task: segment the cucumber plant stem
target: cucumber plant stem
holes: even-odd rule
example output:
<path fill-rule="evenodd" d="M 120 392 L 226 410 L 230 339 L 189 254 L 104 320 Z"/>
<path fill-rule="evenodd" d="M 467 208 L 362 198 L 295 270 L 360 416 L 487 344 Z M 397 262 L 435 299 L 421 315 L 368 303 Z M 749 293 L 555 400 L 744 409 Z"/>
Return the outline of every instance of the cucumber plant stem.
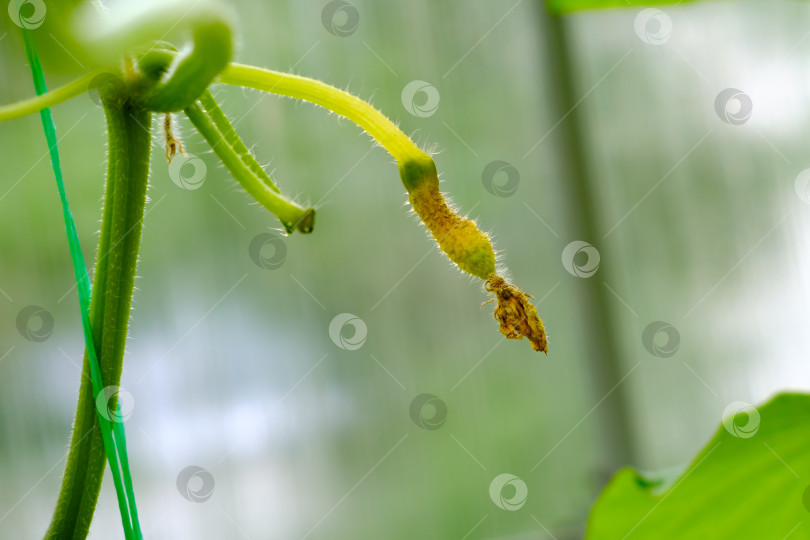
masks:
<path fill-rule="evenodd" d="M 87 91 L 93 80 L 100 72 L 96 71 L 92 71 L 76 79 L 65 85 L 57 88 L 48 92 L 16 103 L 5 105 L 0 105 L 0 122 L 23 117 L 29 114 L 35 113 L 62 103 Z"/>
<path fill-rule="evenodd" d="M 279 72 L 235 63 L 231 63 L 219 76 L 220 81 L 229 84 L 251 88 L 308 101 L 349 119 L 360 126 L 393 156 L 400 165 L 412 161 L 422 162 L 430 158 L 382 113 L 368 103 L 353 95 L 317 80 L 292 74 Z"/>
<path fill-rule="evenodd" d="M 237 134 L 233 126 L 228 118 L 219 106 L 210 90 L 206 90 L 199 98 L 200 103 L 208 114 L 210 119 L 221 133 L 224 141 L 231 146 L 253 173 L 265 183 L 269 188 L 278 193 L 282 193 L 264 169 L 259 163 Z"/>
<path fill-rule="evenodd" d="M 311 232 L 314 221 L 314 209 L 306 208 L 289 200 L 278 192 L 274 185 L 270 187 L 261 177 L 257 176 L 236 149 L 229 144 L 213 119 L 195 102 L 184 109 L 187 116 L 199 133 L 203 136 L 232 175 L 252 197 L 278 217 L 289 234 L 296 230 L 306 233 Z"/>
<path fill-rule="evenodd" d="M 103 381 L 106 386 L 117 386 L 120 380 L 145 206 L 151 144 L 151 113 L 132 105 L 123 95 L 109 95 L 101 97 L 107 119 L 109 160 L 101 233 L 98 246 L 90 312 L 91 323 Z M 57 539 L 67 538 L 84 539 L 88 534 L 102 481 L 106 458 L 90 376 L 86 353 L 73 433 L 59 499 L 46 538 Z M 115 402 L 108 404 L 114 410 Z"/>

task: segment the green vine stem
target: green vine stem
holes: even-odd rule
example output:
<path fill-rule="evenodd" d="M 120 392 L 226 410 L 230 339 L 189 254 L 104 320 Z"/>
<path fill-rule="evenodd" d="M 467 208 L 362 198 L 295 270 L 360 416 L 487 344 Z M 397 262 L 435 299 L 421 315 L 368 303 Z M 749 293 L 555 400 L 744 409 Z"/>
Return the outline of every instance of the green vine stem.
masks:
<path fill-rule="evenodd" d="M 258 177 L 270 188 L 280 194 L 279 189 L 264 169 L 255 158 L 238 135 L 230 121 L 221 109 L 210 90 L 206 90 L 200 97 L 200 102 L 217 128 L 222 134 L 225 141 L 232 147 L 254 174 Z"/>
<path fill-rule="evenodd" d="M 117 386 L 120 382 L 146 198 L 151 142 L 151 114 L 135 105 L 123 94 L 114 93 L 116 88 L 100 93 L 107 120 L 109 161 L 100 239 L 98 246 L 90 312 L 91 323 L 103 381 L 106 386 Z M 87 359 L 85 359 L 75 422 L 64 476 L 58 501 L 46 539 L 85 538 L 89 530 L 101 485 L 106 460 Z M 115 408 L 114 397 L 109 406 Z"/>
<path fill-rule="evenodd" d="M 171 112 L 181 110 L 203 93 L 231 59 L 232 51 L 232 39 L 230 27 L 227 22 L 216 16 L 195 10 L 196 19 L 192 21 L 194 49 L 176 65 L 170 78 L 151 87 L 141 98 L 143 107 L 148 110 L 159 112 Z"/>
<path fill-rule="evenodd" d="M 214 122 L 196 102 L 185 109 L 186 114 L 194 126 L 203 136 L 232 175 L 253 198 L 278 217 L 288 233 L 298 230 L 305 233 L 311 232 L 314 224 L 315 212 L 313 208 L 305 208 L 289 200 L 262 181 L 245 162 L 237 150 L 228 143 L 222 133 Z"/>
<path fill-rule="evenodd" d="M 87 91 L 93 80 L 100 72 L 96 71 L 92 71 L 77 79 L 65 85 L 42 94 L 13 104 L 0 106 L 0 122 L 23 117 L 30 114 L 36 113 L 44 109 L 52 107 L 82 94 Z"/>
<path fill-rule="evenodd" d="M 303 233 L 311 233 L 314 227 L 315 208 L 305 207 L 285 197 L 267 173 L 250 152 L 236 132 L 233 126 L 221 109 L 210 91 L 206 89 L 199 97 L 199 103 L 192 103 L 185 108 L 185 112 L 194 126 L 203 136 L 231 174 L 254 199 L 271 212 L 278 217 L 288 234 L 297 230 Z M 177 54 L 171 47 L 160 43 L 148 51 L 138 62 L 139 67 L 149 80 L 158 81 L 169 69 Z"/>
<path fill-rule="evenodd" d="M 233 62 L 220 75 L 219 80 L 224 83 L 251 88 L 299 99 L 311 102 L 348 119 L 359 125 L 394 157 L 400 165 L 410 162 L 424 162 L 431 158 L 383 114 L 370 104 L 353 95 L 318 80 L 286 73 L 239 64 Z"/>
<path fill-rule="evenodd" d="M 65 188 L 61 168 L 55 124 L 50 109 L 43 109 L 40 113 L 45 137 L 48 144 L 52 167 L 60 199 L 71 259 L 76 281 L 83 332 L 93 393 L 97 398 L 104 389 L 89 316 L 89 307 L 91 296 L 91 287 Z M 123 425 L 119 423 L 112 423 L 105 417 L 99 422 L 105 451 L 115 486 L 125 534 L 127 540 L 141 538 L 134 495 L 131 484 Z M 36 93 L 40 95 L 48 91 L 34 35 L 29 29 L 23 29 L 23 38 Z"/>

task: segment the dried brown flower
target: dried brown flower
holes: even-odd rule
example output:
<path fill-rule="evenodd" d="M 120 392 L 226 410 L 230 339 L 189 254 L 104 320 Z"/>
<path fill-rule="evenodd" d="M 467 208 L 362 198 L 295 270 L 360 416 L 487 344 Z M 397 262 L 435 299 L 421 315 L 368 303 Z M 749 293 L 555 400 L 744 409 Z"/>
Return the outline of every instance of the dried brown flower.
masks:
<path fill-rule="evenodd" d="M 532 297 L 527 295 L 501 277 L 493 273 L 488 278 L 485 283 L 485 289 L 495 295 L 495 299 L 489 301 L 497 300 L 497 306 L 494 312 L 494 317 L 499 323 L 501 333 L 510 339 L 517 339 L 528 338 L 534 350 L 548 353 L 547 338 L 542 321 L 539 317 L 536 309 L 528 299 Z"/>

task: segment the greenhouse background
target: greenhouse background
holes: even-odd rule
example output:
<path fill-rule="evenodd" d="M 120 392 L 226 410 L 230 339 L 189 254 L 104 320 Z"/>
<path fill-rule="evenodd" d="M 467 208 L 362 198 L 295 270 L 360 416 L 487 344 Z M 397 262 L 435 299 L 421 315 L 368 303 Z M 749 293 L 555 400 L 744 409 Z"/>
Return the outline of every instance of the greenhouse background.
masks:
<path fill-rule="evenodd" d="M 481 287 L 447 263 L 410 211 L 392 158 L 353 125 L 310 105 L 223 86 L 213 87 L 242 136 L 287 192 L 319 207 L 314 234 L 283 236 L 276 219 L 249 199 L 194 134 L 184 137 L 194 181 L 183 182 L 167 168 L 156 127 L 151 186 L 122 388 L 131 395 L 126 429 L 142 526 L 147 538 L 580 538 L 596 496 L 619 466 L 678 472 L 704 446 L 734 403 L 759 403 L 782 389 L 810 389 L 807 353 L 810 200 L 807 143 L 810 134 L 808 4 L 800 2 L 689 3 L 645 13 L 637 6 L 550 18 L 539 1 L 385 3 L 357 0 L 331 14 L 323 3 L 241 0 L 233 2 L 241 33 L 236 60 L 318 78 L 370 100 L 424 147 L 435 149 L 444 192 L 492 235 L 509 274 L 534 297 L 550 335 L 548 357 L 500 335 Z M 0 537 L 35 538 L 44 534 L 56 499 L 79 385 L 83 339 L 57 194 L 38 117 L 0 125 Z M 54 108 L 68 190 L 87 261 L 93 260 L 106 164 L 103 111 L 89 95 Z M 4 16 L 0 28 L 0 98 L 6 104 L 33 94 L 18 30 Z M 113 485 L 105 480 L 90 537 L 117 538 L 121 535 Z M 190 466 L 202 467 L 213 488 L 200 502 L 178 488 L 178 476 Z M 490 495 L 494 480 L 513 474 L 502 499 Z M 52 87 L 69 79 L 58 73 L 48 79 Z M 27 325 L 32 312 L 44 327 Z M 180 132 L 192 133 L 183 117 Z"/>

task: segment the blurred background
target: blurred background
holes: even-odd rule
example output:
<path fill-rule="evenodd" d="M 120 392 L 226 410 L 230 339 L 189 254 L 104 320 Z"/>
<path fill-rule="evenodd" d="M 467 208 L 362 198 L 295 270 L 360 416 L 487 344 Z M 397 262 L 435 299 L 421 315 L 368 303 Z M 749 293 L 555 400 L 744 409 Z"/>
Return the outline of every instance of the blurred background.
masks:
<path fill-rule="evenodd" d="M 143 529 L 147 538 L 510 538 L 571 539 L 583 536 L 589 507 L 619 467 L 678 471 L 700 450 L 733 402 L 759 403 L 780 390 L 809 388 L 808 340 L 810 184 L 808 76 L 808 3 L 751 1 L 617 9 L 550 18 L 540 2 L 528 0 L 387 3 L 353 0 L 348 4 L 237 0 L 240 34 L 238 61 L 317 77 L 371 101 L 425 147 L 433 148 L 445 191 L 492 236 L 514 281 L 534 296 L 551 338 L 548 357 L 499 335 L 480 282 L 461 275 L 434 246 L 408 208 L 393 160 L 354 125 L 313 106 L 238 88 L 214 87 L 242 137 L 288 193 L 319 206 L 315 233 L 283 237 L 276 219 L 251 201 L 179 117 L 189 161 L 170 173 L 156 129 L 151 186 L 122 387 L 129 393 L 128 446 Z M 79 385 L 83 342 L 65 235 L 40 121 L 35 115 L 0 125 L 0 537 L 41 538 L 56 502 Z M 105 168 L 105 133 L 101 108 L 85 94 L 55 109 L 67 186 L 87 261 L 94 260 Z M 5 105 L 34 94 L 18 30 L 4 18 L 0 31 L 0 99 Z M 108 471 L 90 537 L 104 539 L 123 537 Z M 71 78 L 57 73 L 47 80 L 52 88 Z"/>

